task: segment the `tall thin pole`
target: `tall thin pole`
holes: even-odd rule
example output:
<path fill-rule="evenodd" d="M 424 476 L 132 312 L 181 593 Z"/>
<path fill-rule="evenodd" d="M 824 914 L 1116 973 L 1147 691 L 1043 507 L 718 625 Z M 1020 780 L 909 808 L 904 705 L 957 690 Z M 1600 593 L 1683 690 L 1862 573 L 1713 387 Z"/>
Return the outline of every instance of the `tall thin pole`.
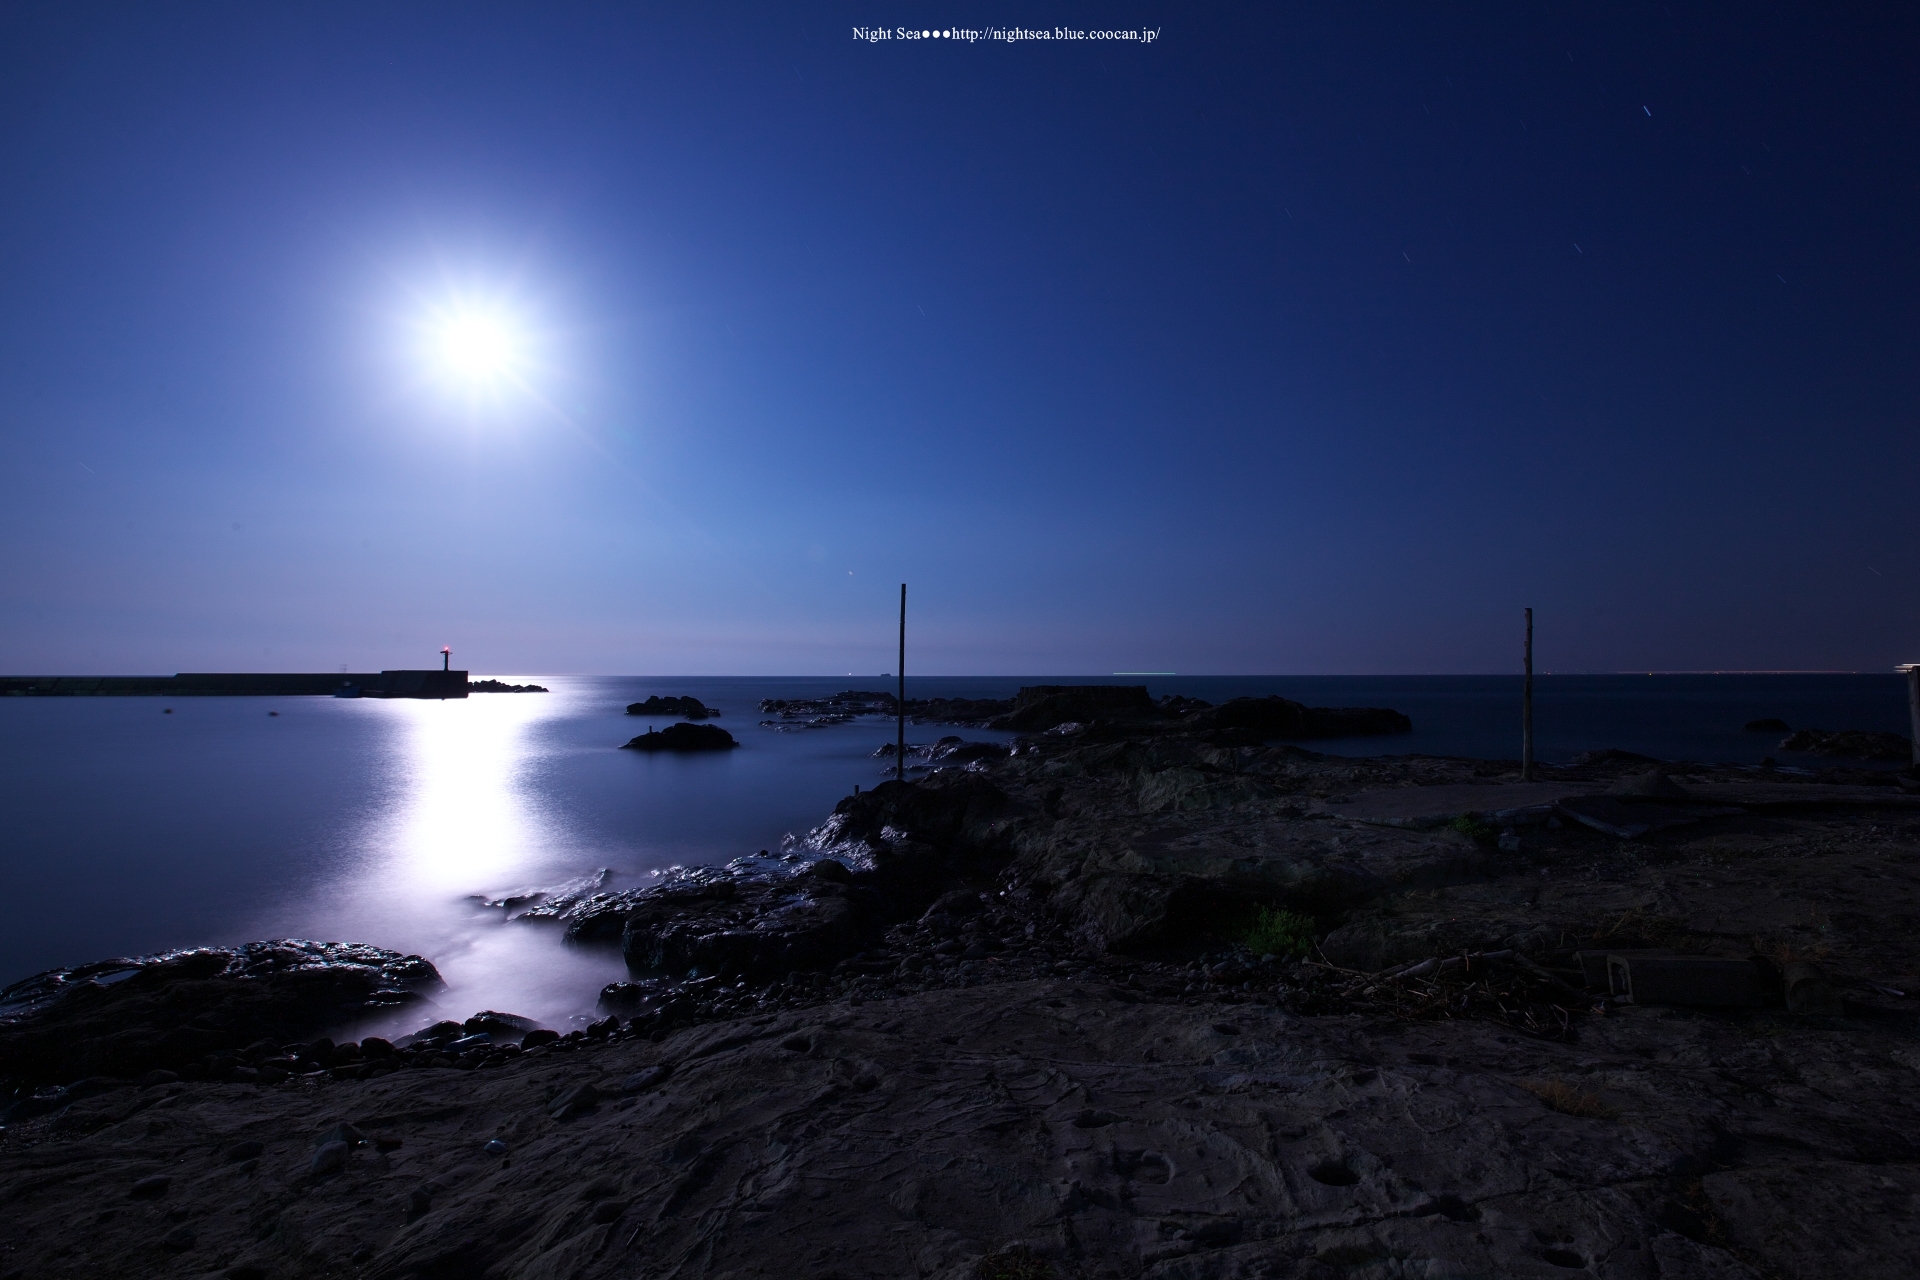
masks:
<path fill-rule="evenodd" d="M 1916 770 L 1920 770 L 1920 664 L 1910 664 L 1902 667 L 1907 676 L 1909 696 L 1912 740 L 1912 764 Z"/>
<path fill-rule="evenodd" d="M 1521 778 L 1526 780 L 1530 779 L 1533 765 L 1533 608 L 1525 608 L 1525 617 L 1523 707 L 1523 744 Z"/>
<path fill-rule="evenodd" d="M 904 666 L 906 622 L 906 583 L 901 585 L 899 633 L 897 713 L 896 781 L 904 781 L 904 741 L 905 699 Z"/>

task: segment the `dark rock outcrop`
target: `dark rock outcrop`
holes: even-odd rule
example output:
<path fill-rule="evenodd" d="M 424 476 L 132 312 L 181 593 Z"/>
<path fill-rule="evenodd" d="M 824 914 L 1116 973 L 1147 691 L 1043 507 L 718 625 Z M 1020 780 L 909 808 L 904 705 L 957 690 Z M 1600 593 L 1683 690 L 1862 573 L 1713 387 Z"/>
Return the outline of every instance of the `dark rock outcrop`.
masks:
<path fill-rule="evenodd" d="M 549 691 L 546 687 L 535 684 L 512 684 L 493 679 L 487 679 L 476 681 L 469 681 L 467 688 L 471 693 L 544 693 Z"/>
<path fill-rule="evenodd" d="M 1814 754 L 1872 760 L 1905 761 L 1911 759 L 1912 745 L 1909 739 L 1899 734 L 1873 731 L 1828 731 L 1804 728 L 1780 742 L 1780 749 Z"/>
<path fill-rule="evenodd" d="M 622 952 L 630 970 L 760 978 L 828 965 L 857 949 L 861 924 L 849 887 L 809 875 L 781 885 L 763 885 L 719 899 L 706 899 L 700 911 L 688 911 L 689 903 L 667 894 L 637 903 L 626 915 L 621 940 Z"/>
<path fill-rule="evenodd" d="M 1279 696 L 1259 698 L 1241 697 L 1195 714 L 1191 721 L 1197 729 L 1247 729 L 1272 738 L 1312 739 L 1355 736 L 1378 736 L 1412 732 L 1411 720 L 1401 712 L 1385 708 L 1337 708 L 1311 707 Z"/>
<path fill-rule="evenodd" d="M 442 986 L 438 973 L 427 960 L 365 945 L 278 940 L 102 962 L 35 975 L 0 991 L 0 1076 L 24 1083 L 68 1081 L 87 1076 L 135 1077 L 159 1068 L 191 1077 L 219 1076 L 236 1066 L 236 1052 L 264 1039 L 279 1043 L 307 1039 L 336 1026 L 420 1000 L 422 993 Z"/>
<path fill-rule="evenodd" d="M 695 724 L 682 722 L 635 737 L 623 745 L 623 750 L 693 752 L 733 749 L 739 745 L 729 732 L 716 726 Z"/>
<path fill-rule="evenodd" d="M 1070 722 L 1085 722 L 1098 719 L 1155 719 L 1164 715 L 1144 686 L 1080 686 L 1042 685 L 1020 688 L 1013 711 L 992 721 L 988 727 L 1001 730 L 1023 732 L 1043 731 Z"/>
<path fill-rule="evenodd" d="M 652 716 L 662 718 L 682 718 L 690 720 L 701 720 L 720 715 L 719 709 L 706 707 L 699 699 L 689 696 L 682 697 L 651 695 L 645 701 L 627 705 L 625 714 L 635 716 Z"/>

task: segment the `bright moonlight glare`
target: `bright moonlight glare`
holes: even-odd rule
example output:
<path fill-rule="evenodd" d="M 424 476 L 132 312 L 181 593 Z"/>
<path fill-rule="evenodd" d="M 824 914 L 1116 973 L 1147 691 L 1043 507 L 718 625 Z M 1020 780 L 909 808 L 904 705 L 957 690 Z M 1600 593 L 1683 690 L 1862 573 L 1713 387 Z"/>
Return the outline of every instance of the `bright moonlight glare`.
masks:
<path fill-rule="evenodd" d="M 441 318 L 434 341 L 435 355 L 443 373 L 451 379 L 476 388 L 496 384 L 513 376 L 524 357 L 524 342 L 516 326 L 507 315 L 492 311 L 462 310 Z"/>

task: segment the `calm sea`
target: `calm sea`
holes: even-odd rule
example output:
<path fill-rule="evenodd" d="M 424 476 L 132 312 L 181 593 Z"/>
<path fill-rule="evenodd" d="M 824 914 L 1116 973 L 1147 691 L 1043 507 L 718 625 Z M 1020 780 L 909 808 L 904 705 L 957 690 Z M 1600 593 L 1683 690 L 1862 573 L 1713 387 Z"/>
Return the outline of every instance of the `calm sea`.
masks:
<path fill-rule="evenodd" d="M 461 1016 L 487 1006 L 558 1022 L 589 1010 L 598 987 L 622 975 L 618 954 L 569 952 L 551 930 L 508 923 L 474 899 L 554 884 L 610 867 L 613 887 L 646 883 L 650 872 L 675 864 L 719 863 L 770 848 L 818 823 L 855 784 L 873 785 L 885 768 L 871 753 L 892 736 L 877 720 L 789 734 L 759 728 L 758 700 L 889 686 L 880 679 L 501 677 L 548 685 L 548 695 L 482 695 L 446 702 L 281 698 L 0 698 L 0 870 L 14 906 L 0 941 L 0 984 L 49 967 L 176 947 L 284 936 L 366 942 L 429 956 L 450 982 L 445 1011 Z M 1904 681 L 1887 676 L 1551 676 L 1536 682 L 1537 754 L 1547 761 L 1606 746 L 1672 759 L 1795 763 L 1771 736 L 1742 733 L 1746 720 L 1775 715 L 1798 727 L 1907 730 Z M 1412 736 L 1318 744 L 1351 755 L 1416 752 L 1514 758 L 1519 750 L 1518 677 L 1143 678 L 1153 691 L 1209 698 L 1278 693 L 1317 705 L 1389 705 L 1413 717 Z M 622 710 L 650 693 L 691 694 L 718 708 L 741 750 L 685 758 L 615 750 L 646 725 Z M 910 678 L 909 696 L 1008 696 L 1020 685 L 1061 680 L 1030 678 Z M 927 740 L 952 730 L 910 726 L 909 740 Z"/>

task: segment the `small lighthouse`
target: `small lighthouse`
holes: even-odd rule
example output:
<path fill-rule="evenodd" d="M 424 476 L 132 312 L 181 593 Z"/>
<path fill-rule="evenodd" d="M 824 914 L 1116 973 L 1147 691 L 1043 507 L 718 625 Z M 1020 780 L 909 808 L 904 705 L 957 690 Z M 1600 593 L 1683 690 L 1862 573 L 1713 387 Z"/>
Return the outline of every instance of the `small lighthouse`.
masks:
<path fill-rule="evenodd" d="M 450 646 L 443 645 L 440 651 L 443 658 L 443 672 L 450 670 Z"/>

